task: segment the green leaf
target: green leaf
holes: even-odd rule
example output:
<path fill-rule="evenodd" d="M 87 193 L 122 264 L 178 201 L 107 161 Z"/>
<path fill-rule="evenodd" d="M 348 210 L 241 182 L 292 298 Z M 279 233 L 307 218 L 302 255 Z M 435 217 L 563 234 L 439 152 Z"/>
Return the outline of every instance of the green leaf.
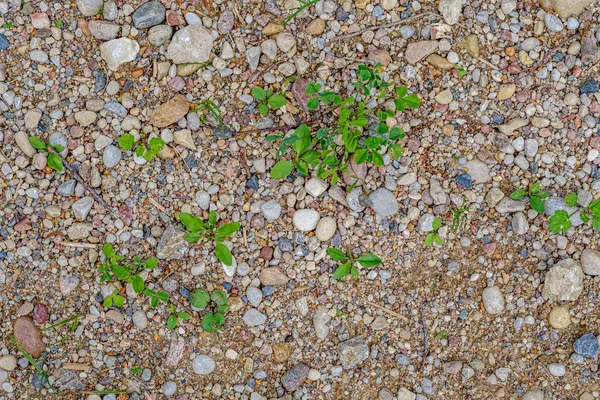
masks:
<path fill-rule="evenodd" d="M 264 116 L 268 114 L 268 105 L 265 103 L 261 103 L 258 108 L 259 109 L 259 113 Z"/>
<path fill-rule="evenodd" d="M 130 369 L 130 372 L 135 375 L 139 375 L 142 374 L 143 370 L 141 367 L 134 367 Z"/>
<path fill-rule="evenodd" d="M 536 182 L 536 183 L 530 186 L 529 191 L 530 194 L 535 194 L 540 191 L 541 186 L 541 182 Z"/>
<path fill-rule="evenodd" d="M 132 285 L 135 292 L 138 294 L 143 292 L 145 284 L 143 279 L 141 276 L 137 275 L 133 278 L 133 280 Z"/>
<path fill-rule="evenodd" d="M 269 96 L 268 103 L 272 108 L 277 109 L 281 108 L 281 107 L 285 106 L 286 102 L 286 100 L 284 96 L 280 95 L 274 95 L 270 97 Z"/>
<path fill-rule="evenodd" d="M 307 103 L 307 108 L 311 110 L 315 110 L 318 108 L 319 104 L 319 97 L 315 96 L 315 97 L 310 98 Z"/>
<path fill-rule="evenodd" d="M 283 160 L 276 163 L 271 170 L 271 178 L 276 179 L 283 179 L 285 178 L 292 172 L 293 166 L 292 162 L 284 160 Z"/>
<path fill-rule="evenodd" d="M 260 100 L 265 100 L 266 96 L 266 92 L 261 88 L 257 86 L 256 86 L 252 88 L 252 95 L 255 99 Z"/>
<path fill-rule="evenodd" d="M 169 295 L 165 292 L 161 291 L 157 293 L 157 295 L 158 299 L 163 302 L 167 302 L 169 299 Z"/>
<path fill-rule="evenodd" d="M 104 307 L 108 307 L 112 306 L 113 301 L 112 296 L 107 296 L 103 301 L 103 305 Z"/>
<path fill-rule="evenodd" d="M 437 231 L 441 226 L 441 222 L 440 218 L 436 217 L 435 217 L 432 223 L 432 226 L 435 231 Z"/>
<path fill-rule="evenodd" d="M 138 157 L 142 157 L 144 155 L 145 149 L 142 144 L 142 146 L 138 146 L 135 151 L 136 156 Z"/>
<path fill-rule="evenodd" d="M 227 266 L 231 266 L 233 262 L 233 258 L 231 252 L 228 247 L 220 243 L 216 243 L 215 246 L 215 254 L 216 256 L 221 262 Z"/>
<path fill-rule="evenodd" d="M 426 237 L 424 243 L 425 246 L 429 246 L 433 244 L 435 237 L 435 233 L 433 232 L 429 232 Z"/>
<path fill-rule="evenodd" d="M 119 137 L 118 142 L 119 146 L 123 149 L 127 151 L 132 150 L 135 139 L 133 135 L 131 134 L 124 134 Z"/>
<path fill-rule="evenodd" d="M 203 329 L 207 332 L 214 332 L 218 330 L 224 324 L 225 320 L 224 316 L 219 313 L 212 314 L 214 313 L 207 313 L 203 318 L 202 325 Z"/>
<path fill-rule="evenodd" d="M 58 144 L 53 146 L 54 150 L 58 153 L 60 153 L 66 148 L 62 145 Z"/>
<path fill-rule="evenodd" d="M 110 258 L 115 255 L 115 252 L 112 245 L 108 242 L 104 244 L 103 249 L 103 254 L 108 258 Z"/>
<path fill-rule="evenodd" d="M 217 311 L 222 314 L 224 314 L 228 311 L 229 307 L 227 303 L 216 306 L 218 307 L 217 308 Z"/>
<path fill-rule="evenodd" d="M 391 129 L 389 133 L 389 138 L 390 140 L 394 140 L 401 139 L 405 137 L 405 135 L 404 131 L 400 128 L 395 127 Z"/>
<path fill-rule="evenodd" d="M 350 271 L 351 264 L 349 263 L 345 263 L 338 266 L 338 267 L 334 273 L 333 277 L 337 280 L 338 280 L 348 275 Z"/>
<path fill-rule="evenodd" d="M 151 306 L 154 308 L 156 308 L 158 305 L 158 301 L 159 301 L 158 297 L 151 297 L 150 302 Z"/>
<path fill-rule="evenodd" d="M 571 222 L 569 219 L 569 215 L 567 211 L 563 210 L 557 210 L 553 216 L 549 220 L 549 224 L 548 229 L 555 233 L 563 233 L 567 231 L 571 226 Z"/>
<path fill-rule="evenodd" d="M 210 295 L 212 301 L 213 301 L 218 305 L 222 305 L 227 303 L 227 296 L 225 292 L 221 290 L 213 290 Z"/>
<path fill-rule="evenodd" d="M 510 198 L 514 200 L 521 200 L 527 193 L 526 191 L 522 189 L 518 189 L 510 194 Z"/>
<path fill-rule="evenodd" d="M 188 231 L 195 233 L 207 230 L 205 223 L 199 218 L 195 216 L 188 213 L 179 213 L 178 216 L 179 220 L 184 224 Z"/>
<path fill-rule="evenodd" d="M 383 157 L 376 151 L 372 151 L 373 161 L 373 163 L 377 166 L 383 166 L 385 165 Z"/>
<path fill-rule="evenodd" d="M 368 154 L 369 154 L 368 149 L 360 149 L 355 152 L 353 157 L 356 164 L 361 164 L 367 160 Z"/>
<path fill-rule="evenodd" d="M 362 127 L 366 126 L 367 122 L 367 118 L 366 117 L 362 117 L 354 120 L 351 120 L 349 123 L 350 125 Z"/>
<path fill-rule="evenodd" d="M 38 150 L 45 151 L 47 150 L 46 144 L 43 140 L 39 138 L 34 136 L 30 136 L 28 139 L 30 144 L 36 149 Z"/>
<path fill-rule="evenodd" d="M 546 191 L 540 191 L 535 195 L 541 199 L 545 199 L 549 197 L 549 193 Z"/>
<path fill-rule="evenodd" d="M 195 233 L 194 233 L 189 232 L 184 235 L 184 239 L 188 242 L 191 243 L 195 243 L 200 240 L 201 237 L 202 239 L 202 235 Z"/>
<path fill-rule="evenodd" d="M 113 273 L 118 279 L 123 280 L 127 280 L 129 276 L 129 270 L 127 267 L 119 265 L 115 265 L 112 267 Z"/>
<path fill-rule="evenodd" d="M 300 173 L 304 175 L 308 175 L 308 165 L 305 161 L 301 160 L 298 160 L 298 161 L 294 163 L 294 165 L 298 171 Z"/>
<path fill-rule="evenodd" d="M 208 215 L 209 223 L 212 227 L 213 226 L 216 224 L 217 220 L 217 214 L 215 210 L 209 212 L 209 217 Z"/>
<path fill-rule="evenodd" d="M 112 298 L 115 305 L 115 306 L 119 307 L 123 306 L 124 302 L 124 297 L 119 295 L 113 295 Z"/>
<path fill-rule="evenodd" d="M 592 224 L 593 228 L 597 230 L 600 229 L 600 218 L 599 216 L 595 216 L 592 221 Z"/>
<path fill-rule="evenodd" d="M 406 107 L 406 104 L 403 99 L 395 99 L 394 102 L 395 105 L 397 110 L 400 111 L 404 111 Z"/>
<path fill-rule="evenodd" d="M 156 258 L 150 258 L 145 261 L 145 265 L 146 269 L 152 270 L 153 269 L 158 265 L 158 259 Z"/>
<path fill-rule="evenodd" d="M 311 82 L 307 84 L 306 89 L 306 94 L 315 94 L 319 92 L 321 90 L 322 86 L 322 85 L 315 82 Z"/>
<path fill-rule="evenodd" d="M 338 95 L 336 95 L 335 97 L 334 95 L 333 103 L 335 106 L 339 106 L 343 101 L 342 97 Z"/>
<path fill-rule="evenodd" d="M 442 238 L 438 235 L 436 233 L 435 238 L 435 243 L 441 246 L 443 242 Z"/>
<path fill-rule="evenodd" d="M 177 316 L 181 319 L 184 320 L 188 320 L 192 317 L 186 312 L 179 312 Z"/>
<path fill-rule="evenodd" d="M 190 302 L 192 306 L 199 309 L 203 309 L 207 307 L 207 306 L 210 302 L 210 296 L 206 290 L 198 289 L 196 289 L 191 293 L 190 298 Z"/>
<path fill-rule="evenodd" d="M 233 223 L 228 223 L 223 225 L 216 230 L 216 234 L 221 237 L 224 238 L 228 237 L 232 234 L 239 230 L 240 226 L 241 226 L 239 222 L 231 222 Z"/>
<path fill-rule="evenodd" d="M 153 290 L 146 288 L 144 292 L 146 296 L 151 297 L 156 297 L 156 292 Z"/>
<path fill-rule="evenodd" d="M 335 95 L 335 93 L 330 91 L 319 94 L 319 96 L 321 99 L 325 104 L 329 104 L 333 102 Z"/>
<path fill-rule="evenodd" d="M 533 196 L 530 196 L 530 204 L 532 209 L 539 213 L 544 213 L 545 208 L 543 200 L 536 196 L 531 195 Z"/>
<path fill-rule="evenodd" d="M 565 198 L 565 201 L 569 207 L 572 207 L 576 205 L 578 200 L 578 198 L 577 194 L 573 193 L 569 193 Z"/>
<path fill-rule="evenodd" d="M 48 156 L 47 161 L 49 166 L 53 169 L 59 172 L 63 171 L 63 163 L 61 158 L 55 153 L 49 153 Z"/>
<path fill-rule="evenodd" d="M 173 314 L 169 316 L 167 322 L 167 328 L 170 330 L 174 329 L 177 325 L 178 323 L 178 319 L 176 315 L 174 314 Z"/>
<path fill-rule="evenodd" d="M 358 280 L 359 278 L 359 269 L 354 266 L 352 266 L 350 270 L 351 275 L 354 280 Z"/>
<path fill-rule="evenodd" d="M 343 261 L 349 258 L 340 250 L 336 248 L 330 247 L 327 250 L 328 255 L 333 259 L 337 261 Z"/>
<path fill-rule="evenodd" d="M 407 107 L 413 108 L 413 109 L 418 107 L 420 105 L 420 101 L 419 97 L 415 94 L 413 93 L 403 98 L 405 104 L 409 106 Z"/>
<path fill-rule="evenodd" d="M 357 260 L 363 267 L 370 268 L 378 265 L 382 263 L 382 260 L 377 256 L 373 254 L 362 254 Z"/>
<path fill-rule="evenodd" d="M 407 90 L 408 91 L 406 86 L 400 86 L 395 88 L 396 92 L 396 93 L 398 97 L 402 98 L 407 94 Z"/>
<path fill-rule="evenodd" d="M 165 145 L 165 143 L 163 139 L 158 137 L 155 137 L 150 139 L 149 143 L 151 148 L 154 153 L 155 154 L 161 151 Z"/>

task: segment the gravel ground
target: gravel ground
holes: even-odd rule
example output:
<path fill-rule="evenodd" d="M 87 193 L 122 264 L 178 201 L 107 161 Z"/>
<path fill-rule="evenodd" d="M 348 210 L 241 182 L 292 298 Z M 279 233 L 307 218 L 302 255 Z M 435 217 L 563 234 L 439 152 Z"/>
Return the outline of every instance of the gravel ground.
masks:
<path fill-rule="evenodd" d="M 549 194 L 545 214 L 568 208 L 561 198 L 575 191 L 583 208 L 600 195 L 599 4 L 593 0 L 483 1 L 323 0 L 283 23 L 301 4 L 295 0 L 61 1 L 0 0 L 0 308 L 2 317 L 0 355 L 0 399 L 399 399 L 600 399 L 599 358 L 600 247 L 596 230 L 580 221 L 562 235 L 548 231 L 548 218 L 508 194 L 538 182 Z M 334 184 L 295 172 L 283 181 L 269 178 L 278 147 L 265 138 L 278 127 L 334 124 L 330 115 L 306 109 L 306 83 L 314 81 L 337 93 L 352 93 L 358 64 L 385 66 L 383 77 L 419 95 L 421 106 L 393 117 L 406 133 L 404 157 L 394 161 L 386 154 L 382 168 L 364 164 L 352 168 L 360 182 L 349 195 L 350 176 Z M 100 282 L 103 243 L 111 243 L 126 259 L 159 257 L 159 265 L 147 275 L 148 287 L 167 292 L 177 310 L 190 312 L 191 318 L 168 330 L 169 306 L 161 302 L 157 308 L 120 282 Z M 228 267 L 217 260 L 210 245 L 187 245 L 176 216 L 183 211 L 205 218 L 215 210 L 222 221 L 242 223 L 231 239 L 234 266 Z M 190 309 L 190 291 L 223 289 L 229 296 L 225 325 L 216 333 L 204 332 L 201 313 Z M 382 265 L 362 270 L 360 280 L 334 279 L 335 262 L 325 253 L 328 246 L 380 256 Z M 64 147 L 61 153 L 72 171 L 55 172 L 27 140 L 31 135 Z M 159 136 L 167 144 L 151 162 L 119 147 L 118 139 L 129 132 L 139 144 Z M 287 96 L 287 105 L 262 116 L 250 92 L 255 85 Z M 441 220 L 442 245 L 423 246 L 435 216 Z M 207 99 L 219 108 L 224 127 L 207 110 L 189 111 Z M 452 211 L 464 203 L 470 207 L 457 230 L 451 229 Z M 123 306 L 104 307 L 105 298 L 117 293 L 125 297 Z M 17 349 L 11 335 L 37 360 L 37 368 Z"/>

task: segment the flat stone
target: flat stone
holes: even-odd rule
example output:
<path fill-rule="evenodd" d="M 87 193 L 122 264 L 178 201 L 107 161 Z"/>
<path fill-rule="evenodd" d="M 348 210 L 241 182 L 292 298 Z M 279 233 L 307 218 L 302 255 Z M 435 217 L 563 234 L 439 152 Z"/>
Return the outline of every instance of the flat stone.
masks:
<path fill-rule="evenodd" d="M 445 22 L 450 25 L 454 25 L 457 24 L 462 13 L 462 0 L 440 0 L 438 7 L 438 9 L 444 18 Z"/>
<path fill-rule="evenodd" d="M 307 378 L 309 373 L 309 367 L 302 363 L 298 363 L 291 369 L 282 376 L 281 382 L 285 389 L 290 392 L 293 392 L 300 388 L 301 386 Z"/>
<path fill-rule="evenodd" d="M 314 210 L 310 209 L 300 209 L 295 212 L 293 216 L 293 224 L 295 228 L 299 230 L 304 232 L 308 232 L 314 230 L 319 222 L 320 216 L 318 212 Z"/>
<path fill-rule="evenodd" d="M 179 225 L 169 225 L 164 231 L 156 250 L 156 257 L 160 259 L 170 260 L 177 259 L 181 259 L 187 251 L 189 244 L 184 238 L 186 231 Z"/>
<path fill-rule="evenodd" d="M 288 283 L 289 279 L 281 270 L 279 267 L 269 267 L 261 270 L 259 277 L 260 281 L 263 286 L 273 286 L 284 285 Z"/>
<path fill-rule="evenodd" d="M 477 160 L 474 160 L 466 162 L 465 167 L 467 171 L 472 178 L 472 182 L 475 184 L 485 183 L 491 180 L 490 172 L 490 168 L 484 162 Z"/>
<path fill-rule="evenodd" d="M 340 343 L 337 347 L 338 356 L 344 369 L 351 369 L 363 363 L 369 356 L 370 351 L 368 345 L 364 341 L 362 337 L 356 337 Z"/>
<path fill-rule="evenodd" d="M 86 239 L 89 235 L 93 228 L 92 224 L 88 223 L 75 223 L 69 227 L 67 231 L 68 236 L 71 240 L 75 240 Z"/>
<path fill-rule="evenodd" d="M 197 355 L 192 361 L 192 367 L 194 372 L 199 375 L 208 375 L 212 373 L 216 368 L 216 364 L 214 360 L 210 356 L 206 355 Z"/>
<path fill-rule="evenodd" d="M 314 197 L 318 197 L 319 196 L 326 191 L 329 185 L 326 181 L 318 177 L 314 177 L 307 181 L 305 185 L 305 190 L 306 188 L 307 193 Z"/>
<path fill-rule="evenodd" d="M 554 307 L 549 314 L 548 319 L 550 326 L 556 329 L 564 329 L 568 327 L 571 323 L 571 316 L 569 310 L 569 306 L 565 305 Z"/>
<path fill-rule="evenodd" d="M 455 64 L 450 62 L 444 57 L 441 56 L 437 54 L 430 54 L 426 59 L 427 63 L 428 62 L 435 67 L 445 70 L 450 70 L 454 68 Z"/>
<path fill-rule="evenodd" d="M 126 38 L 120 38 L 111 40 L 100 45 L 100 54 L 109 67 L 113 71 L 117 71 L 121 65 L 135 60 L 140 49 L 139 45 L 136 41 Z"/>
<path fill-rule="evenodd" d="M 397 213 L 399 209 L 398 201 L 397 200 L 392 192 L 385 188 L 379 188 L 369 195 L 369 198 L 372 204 L 371 208 L 379 215 L 384 217 L 393 215 Z"/>
<path fill-rule="evenodd" d="M 30 144 L 29 140 L 29 136 L 25 131 L 20 131 L 15 134 L 15 140 L 18 146 L 24 154 L 31 158 L 37 153 L 37 150 Z"/>
<path fill-rule="evenodd" d="M 33 358 L 39 358 L 46 347 L 46 346 L 42 339 L 42 335 L 39 329 L 35 325 L 32 318 L 28 316 L 20 316 L 13 323 L 13 335 L 20 344 L 24 350 L 31 354 Z"/>
<path fill-rule="evenodd" d="M 97 39 L 102 40 L 111 40 L 116 38 L 121 27 L 117 24 L 106 21 L 96 20 L 92 20 L 88 23 L 88 27 L 93 36 Z"/>
<path fill-rule="evenodd" d="M 590 5 L 595 1 L 593 0 L 546 0 L 544 1 L 540 1 L 540 4 L 546 9 L 552 9 L 558 13 L 561 18 L 566 18 L 572 15 L 578 16 Z"/>
<path fill-rule="evenodd" d="M 583 290 L 583 285 L 584 275 L 582 270 L 578 263 L 574 260 L 569 258 L 558 262 L 547 271 L 544 283 L 543 293 L 545 297 L 552 301 L 573 301 L 577 299 Z"/>
<path fill-rule="evenodd" d="M 90 211 L 94 203 L 94 198 L 86 196 L 72 204 L 72 208 L 73 214 L 77 219 L 82 220 L 86 218 Z"/>
<path fill-rule="evenodd" d="M 517 201 L 507 197 L 501 199 L 498 203 L 495 208 L 497 212 L 503 214 L 508 213 L 519 212 L 525 210 L 525 206 L 526 206 L 525 202 L 521 201 Z"/>
<path fill-rule="evenodd" d="M 325 340 L 329 334 L 330 329 L 328 325 L 332 318 L 328 314 L 328 309 L 324 306 L 320 306 L 315 312 L 313 318 L 313 325 L 315 329 L 317 337 L 321 340 Z"/>
<path fill-rule="evenodd" d="M 407 60 L 410 64 L 415 64 L 432 53 L 437 50 L 438 46 L 438 41 L 434 40 L 429 40 L 425 41 L 421 41 L 417 42 L 409 43 L 405 52 L 405 56 Z"/>
<path fill-rule="evenodd" d="M 183 130 L 179 130 L 174 133 L 174 139 L 175 143 L 179 144 L 189 149 L 194 150 L 197 148 L 195 144 L 190 130 L 188 129 L 181 129 Z"/>
<path fill-rule="evenodd" d="M 151 123 L 158 128 L 164 128 L 182 119 L 189 112 L 189 104 L 184 95 L 177 95 L 165 103 L 162 104 L 152 111 Z"/>
<path fill-rule="evenodd" d="M 439 104 L 446 105 L 452 102 L 453 98 L 452 89 L 448 88 L 438 93 L 435 97 L 435 101 L 439 103 Z"/>
<path fill-rule="evenodd" d="M 252 327 L 262 325 L 265 323 L 267 318 L 266 315 L 260 312 L 254 308 L 249 308 L 243 316 L 243 320 L 246 325 L 250 327 Z"/>
<path fill-rule="evenodd" d="M 199 25 L 193 25 L 182 28 L 175 33 L 167 49 L 167 53 L 174 64 L 197 63 L 204 63 L 208 61 L 213 47 L 214 39 L 208 30 Z"/>
<path fill-rule="evenodd" d="M 76 4 L 79 10 L 84 16 L 89 17 L 95 16 L 100 13 L 103 4 L 103 0 L 76 0 Z"/>
<path fill-rule="evenodd" d="M 325 217 L 320 219 L 317 225 L 315 232 L 315 236 L 321 241 L 327 241 L 331 239 L 334 235 L 337 229 L 337 224 L 335 219 L 331 217 Z"/>
<path fill-rule="evenodd" d="M 501 313 L 504 309 L 504 297 L 501 290 L 496 286 L 485 288 L 482 293 L 482 299 L 485 308 L 488 313 L 493 315 Z"/>
<path fill-rule="evenodd" d="M 77 121 L 80 126 L 85 127 L 90 125 L 94 122 L 96 121 L 97 115 L 95 112 L 87 110 L 83 110 L 83 111 L 76 112 L 74 116 L 76 121 Z"/>
<path fill-rule="evenodd" d="M 152 27 L 161 24 L 165 20 L 166 10 L 164 6 L 158 1 L 151 1 L 144 3 L 137 8 L 132 15 L 133 22 L 135 27 L 139 29 L 151 28 Z"/>

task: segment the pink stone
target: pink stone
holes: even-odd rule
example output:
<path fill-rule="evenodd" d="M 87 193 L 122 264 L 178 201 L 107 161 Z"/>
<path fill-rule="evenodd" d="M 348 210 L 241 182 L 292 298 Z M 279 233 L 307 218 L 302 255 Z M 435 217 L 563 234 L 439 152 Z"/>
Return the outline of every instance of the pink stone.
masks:
<path fill-rule="evenodd" d="M 50 21 L 48 15 L 44 13 L 35 13 L 31 15 L 32 26 L 36 29 L 49 29 L 50 27 Z"/>

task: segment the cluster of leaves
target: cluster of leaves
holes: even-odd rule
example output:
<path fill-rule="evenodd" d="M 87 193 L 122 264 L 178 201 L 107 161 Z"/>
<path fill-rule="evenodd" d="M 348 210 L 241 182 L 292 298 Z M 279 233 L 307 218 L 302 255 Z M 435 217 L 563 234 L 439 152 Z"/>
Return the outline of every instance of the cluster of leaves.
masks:
<path fill-rule="evenodd" d="M 98 268 L 100 275 L 100 282 L 104 282 L 118 280 L 127 283 L 131 283 L 134 290 L 137 294 L 144 293 L 149 297 L 152 307 L 157 307 L 158 301 L 167 302 L 170 296 L 165 292 L 161 292 L 157 293 L 152 290 L 147 288 L 144 280 L 140 273 L 146 270 L 153 270 L 158 264 L 158 259 L 152 257 L 142 262 L 138 256 L 134 256 L 132 262 L 124 262 L 124 257 L 116 252 L 110 243 L 105 243 L 103 247 L 103 253 L 105 257 L 104 263 L 100 264 Z M 124 304 L 124 298 L 116 291 L 104 299 L 103 306 L 108 307 L 114 305 L 119 307 Z"/>
<path fill-rule="evenodd" d="M 13 21 L 8 21 L 6 22 L 1 26 L 5 29 L 12 29 L 14 26 L 12 22 Z"/>
<path fill-rule="evenodd" d="M 150 138 L 148 145 L 142 144 L 137 145 L 135 149 L 135 153 L 137 157 L 142 157 L 148 161 L 152 161 L 157 154 L 164 148 L 165 144 L 164 140 L 158 137 Z M 135 138 L 132 134 L 127 133 L 120 136 L 118 140 L 118 144 L 123 150 L 130 151 L 134 148 Z"/>
<path fill-rule="evenodd" d="M 227 294 L 221 290 L 214 290 L 211 292 L 201 289 L 195 289 L 190 296 L 190 301 L 193 307 L 203 310 L 208 308 L 210 312 L 205 314 L 202 320 L 202 327 L 207 332 L 214 332 L 220 329 L 225 323 L 225 315 L 229 308 L 227 301 Z"/>
<path fill-rule="evenodd" d="M 527 196 L 528 196 L 530 205 L 532 209 L 541 214 L 545 212 L 544 200 L 549 197 L 549 192 L 541 190 L 541 183 L 537 182 L 529 187 L 528 191 L 521 189 L 516 190 L 510 194 L 510 198 L 514 200 L 520 200 Z"/>
<path fill-rule="evenodd" d="M 171 303 L 169 307 L 170 311 L 170 314 L 167 320 L 167 328 L 171 330 L 175 328 L 179 323 L 180 320 L 187 320 L 191 318 L 190 314 L 184 311 L 177 311 L 176 306 L 172 304 Z"/>
<path fill-rule="evenodd" d="M 257 86 L 252 88 L 252 95 L 255 99 L 259 101 L 258 110 L 261 115 L 267 115 L 269 110 L 269 106 L 273 109 L 278 109 L 286 105 L 286 99 L 283 95 L 279 94 L 275 94 L 272 90 L 265 90 Z"/>
<path fill-rule="evenodd" d="M 581 209 L 577 209 L 570 213 L 565 210 L 557 210 L 553 216 L 549 218 L 549 224 L 548 229 L 555 233 L 564 233 L 572 226 L 571 217 L 579 212 L 581 220 L 585 223 L 591 222 L 593 228 L 597 230 L 600 229 L 600 198 L 599 198 L 591 202 L 589 206 Z M 575 207 L 579 199 L 576 193 L 571 193 L 564 197 L 566 204 L 570 207 Z"/>
<path fill-rule="evenodd" d="M 190 243 L 196 243 L 202 239 L 202 244 L 212 241 L 215 243 L 215 254 L 218 260 L 227 266 L 231 266 L 233 262 L 233 257 L 229 248 L 222 243 L 240 228 L 240 222 L 235 222 L 224 224 L 218 227 L 216 226 L 218 217 L 216 211 L 210 211 L 206 222 L 191 214 L 187 213 L 180 213 L 178 217 L 188 231 L 183 238 Z"/>
<path fill-rule="evenodd" d="M 61 172 L 63 169 L 63 162 L 61 158 L 58 154 L 64 150 L 64 146 L 60 145 L 48 146 L 43 140 L 39 138 L 34 136 L 30 136 L 29 139 L 30 144 L 38 151 L 47 153 L 47 165 L 56 171 Z M 53 151 L 49 150 L 52 149 Z"/>
<path fill-rule="evenodd" d="M 439 234 L 439 230 L 441 227 L 441 222 L 440 218 L 436 217 L 435 217 L 432 223 L 433 231 L 429 232 L 426 236 L 424 243 L 425 246 L 430 246 L 436 243 L 436 244 L 441 246 L 443 242 L 443 240 Z"/>
<path fill-rule="evenodd" d="M 362 254 L 359 258 L 354 258 L 350 251 L 346 254 L 339 249 L 330 247 L 326 251 L 333 260 L 341 262 L 341 263 L 334 272 L 334 278 L 338 280 L 343 278 L 349 274 L 356 280 L 359 278 L 360 272 L 356 264 L 356 263 L 365 268 L 371 268 L 382 263 L 382 260 L 377 256 L 373 254 Z"/>
<path fill-rule="evenodd" d="M 299 173 L 307 175 L 310 169 L 317 169 L 317 176 L 323 179 L 329 179 L 333 185 L 337 182 L 341 174 L 348 172 L 347 163 L 352 159 L 357 164 L 371 162 L 377 166 L 384 166 L 383 154 L 387 151 L 394 160 L 400 157 L 404 150 L 399 141 L 405 137 L 404 131 L 398 127 L 389 127 L 387 121 L 399 111 L 420 106 L 420 100 L 416 94 L 409 94 L 405 86 L 395 87 L 396 98 L 394 100 L 395 109 L 372 109 L 365 107 L 372 99 L 385 97 L 390 84 L 384 81 L 380 74 L 380 65 L 371 68 L 361 65 L 357 70 L 358 81 L 353 85 L 361 91 L 360 100 L 351 95 L 345 98 L 330 91 L 322 91 L 322 85 L 314 82 L 307 84 L 306 93 L 313 96 L 308 100 L 307 107 L 313 111 L 321 107 L 324 113 L 331 112 L 337 116 L 337 123 L 319 129 L 313 133 L 307 125 L 301 125 L 290 135 L 286 137 L 280 134 L 271 135 L 266 138 L 269 142 L 281 141 L 276 157 L 282 157 L 290 146 L 295 154 L 294 161 L 282 160 L 275 164 L 271 172 L 271 178 L 284 179 L 296 168 Z"/>
<path fill-rule="evenodd" d="M 465 68 L 459 65 L 455 68 L 457 71 L 457 75 L 459 79 L 461 79 L 468 74 L 468 71 L 464 69 Z"/>

